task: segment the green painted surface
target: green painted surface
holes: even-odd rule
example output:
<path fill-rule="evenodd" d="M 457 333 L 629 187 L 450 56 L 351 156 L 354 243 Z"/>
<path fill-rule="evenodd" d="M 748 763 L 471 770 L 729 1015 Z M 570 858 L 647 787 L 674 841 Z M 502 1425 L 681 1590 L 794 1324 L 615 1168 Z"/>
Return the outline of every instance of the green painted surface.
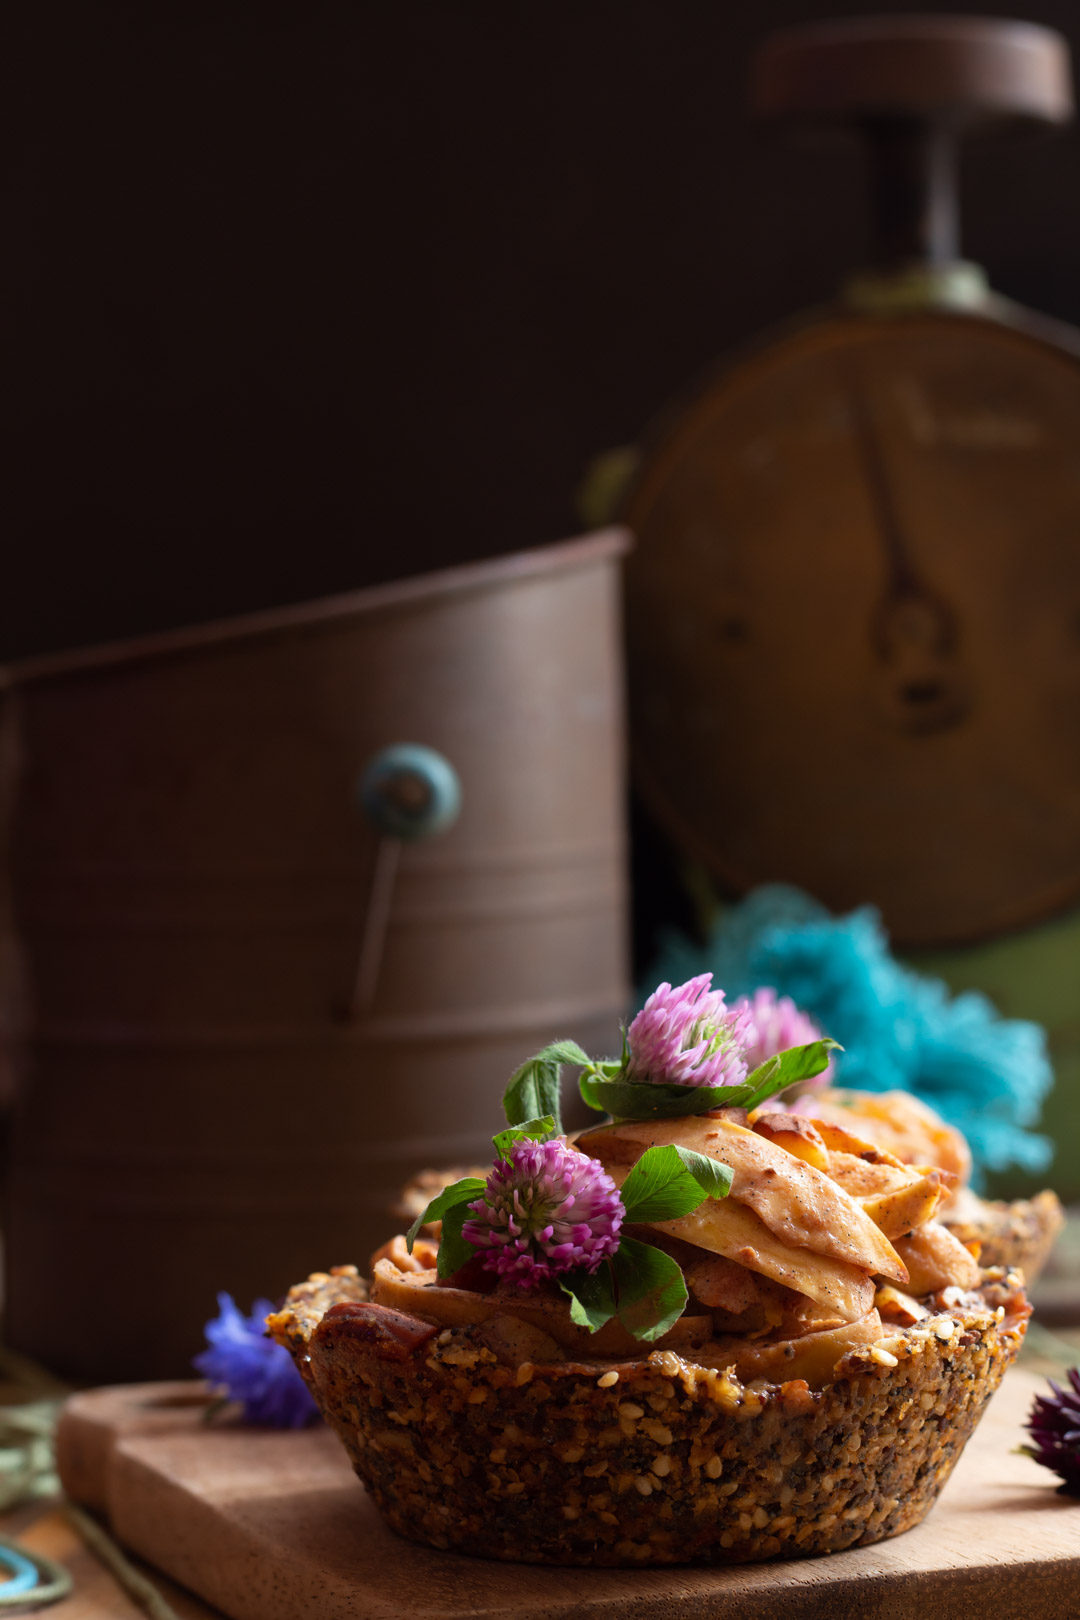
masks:
<path fill-rule="evenodd" d="M 941 978 L 956 992 L 972 989 L 984 992 L 1004 1016 L 1034 1020 L 1046 1027 L 1056 1083 L 1043 1111 L 1043 1128 L 1056 1144 L 1055 1160 L 1049 1171 L 1035 1178 L 1015 1170 L 991 1178 L 991 1191 L 1001 1196 L 1021 1196 L 1049 1183 L 1067 1200 L 1080 1199 L 1080 909 L 1039 927 L 961 950 L 911 953 L 905 959 L 915 970 Z"/>

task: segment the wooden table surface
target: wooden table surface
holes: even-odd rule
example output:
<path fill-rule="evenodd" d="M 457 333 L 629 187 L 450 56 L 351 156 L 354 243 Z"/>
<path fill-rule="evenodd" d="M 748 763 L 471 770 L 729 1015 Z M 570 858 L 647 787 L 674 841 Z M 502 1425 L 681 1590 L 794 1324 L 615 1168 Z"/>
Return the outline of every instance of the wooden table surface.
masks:
<path fill-rule="evenodd" d="M 123 1585 L 90 1548 L 68 1515 L 58 1491 L 0 1513 L 0 1535 L 60 1564 L 72 1575 L 75 1587 L 69 1596 L 39 1612 L 57 1620 L 145 1620 L 149 1611 L 126 1592 Z M 42 1367 L 5 1348 L 0 1348 L 0 1413 L 42 1401 L 58 1401 L 72 1391 Z M 224 1620 L 220 1613 L 133 1558 L 129 1563 L 149 1584 L 149 1589 L 160 1601 L 153 1620 Z"/>
<path fill-rule="evenodd" d="M 71 1595 L 40 1613 L 61 1620 L 146 1620 L 148 1610 L 134 1599 L 88 1547 L 59 1504 L 50 1502 L 23 1507 L 4 1516 L 0 1523 L 4 1535 L 13 1538 L 33 1552 L 56 1560 L 72 1575 L 75 1585 Z M 224 1620 L 218 1612 L 135 1559 L 132 1565 L 147 1579 L 166 1607 L 158 1608 L 157 1620 Z"/>

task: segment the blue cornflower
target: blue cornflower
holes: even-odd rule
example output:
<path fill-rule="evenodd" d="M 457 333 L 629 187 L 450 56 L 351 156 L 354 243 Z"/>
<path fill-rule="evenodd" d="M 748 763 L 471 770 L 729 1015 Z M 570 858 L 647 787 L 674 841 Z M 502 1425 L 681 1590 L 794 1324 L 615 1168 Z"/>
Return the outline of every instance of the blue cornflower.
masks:
<path fill-rule="evenodd" d="M 205 1327 L 209 1347 L 194 1358 L 194 1367 L 230 1400 L 242 1403 L 244 1421 L 280 1428 L 302 1428 L 318 1417 L 318 1409 L 287 1349 L 265 1336 L 265 1319 L 276 1307 L 266 1299 L 255 1300 L 250 1317 L 244 1317 L 231 1296 L 223 1291 L 218 1296 L 219 1315 Z"/>

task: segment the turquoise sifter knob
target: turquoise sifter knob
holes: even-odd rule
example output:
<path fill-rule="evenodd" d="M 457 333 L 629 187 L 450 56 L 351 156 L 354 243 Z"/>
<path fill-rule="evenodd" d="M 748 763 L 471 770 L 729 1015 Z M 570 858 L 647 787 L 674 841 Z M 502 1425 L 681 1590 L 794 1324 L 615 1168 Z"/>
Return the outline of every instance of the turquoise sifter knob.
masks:
<path fill-rule="evenodd" d="M 406 841 L 418 841 L 445 831 L 456 821 L 461 809 L 461 785 L 456 770 L 443 755 L 426 745 L 404 743 L 387 746 L 372 757 L 361 772 L 356 794 L 363 810 L 380 834 Z"/>

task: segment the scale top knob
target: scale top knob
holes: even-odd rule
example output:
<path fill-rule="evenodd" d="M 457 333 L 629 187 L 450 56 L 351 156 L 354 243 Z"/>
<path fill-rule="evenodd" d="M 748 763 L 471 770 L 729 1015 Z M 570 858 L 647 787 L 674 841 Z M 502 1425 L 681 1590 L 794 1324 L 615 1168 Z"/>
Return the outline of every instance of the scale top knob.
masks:
<path fill-rule="evenodd" d="M 918 15 L 837 20 L 780 31 L 768 37 L 757 56 L 750 95 L 755 110 L 767 116 L 850 122 L 885 117 L 902 117 L 964 125 L 1005 121 L 1065 124 L 1073 112 L 1068 46 L 1057 31 L 1031 22 L 975 17 Z"/>

